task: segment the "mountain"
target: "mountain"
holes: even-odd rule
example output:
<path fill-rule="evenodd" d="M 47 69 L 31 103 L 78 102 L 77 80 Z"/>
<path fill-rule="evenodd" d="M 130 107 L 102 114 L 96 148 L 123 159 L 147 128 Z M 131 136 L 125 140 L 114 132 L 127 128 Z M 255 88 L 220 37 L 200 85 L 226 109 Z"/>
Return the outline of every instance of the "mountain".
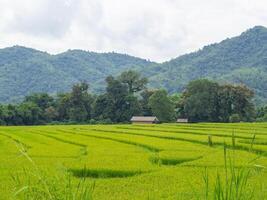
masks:
<path fill-rule="evenodd" d="M 219 43 L 206 46 L 202 49 L 196 52 L 184 55 L 163 63 L 157 63 L 124 54 L 112 53 L 99 53 L 77 50 L 70 50 L 61 54 L 53 55 L 47 53 L 24 47 L 18 46 L 0 49 L 0 102 L 13 102 L 20 101 L 24 96 L 34 92 L 47 92 L 53 94 L 70 90 L 71 86 L 75 83 L 84 80 L 88 82 L 94 92 L 100 92 L 104 90 L 105 86 L 104 80 L 107 75 L 116 75 L 127 69 L 134 69 L 139 71 L 144 75 L 148 77 L 150 81 L 150 87 L 163 87 L 167 89 L 171 92 L 178 92 L 182 91 L 190 80 L 201 78 L 209 78 L 224 83 L 244 83 L 254 90 L 256 94 L 256 102 L 261 103 L 267 103 L 267 29 L 261 26 L 257 26 L 248 30 L 237 37 L 227 39 Z"/>
<path fill-rule="evenodd" d="M 146 60 L 122 54 L 112 53 L 103 53 L 103 54 L 78 50 L 70 50 L 61 54 L 56 55 L 52 55 L 32 49 L 19 46 L 15 46 L 0 50 L 0 102 L 16 102 L 21 100 L 26 95 L 36 92 L 47 92 L 53 94 L 70 90 L 71 86 L 75 83 L 82 81 L 87 81 L 90 85 L 93 91 L 100 92 L 104 90 L 105 86 L 104 80 L 109 74 L 116 75 L 125 70 L 130 69 L 140 70 L 147 67 L 156 65 L 157 64 Z"/>
<path fill-rule="evenodd" d="M 201 78 L 209 78 L 224 83 L 229 82 L 231 83 L 246 84 L 257 93 L 256 102 L 267 103 L 267 28 L 260 26 L 255 27 L 241 34 L 240 36 L 225 40 L 219 43 L 206 46 L 202 49 L 196 52 L 181 56 L 168 62 L 163 63 L 154 75 L 151 76 L 151 85 L 158 87 L 162 86 L 172 92 L 181 91 L 190 80 Z"/>

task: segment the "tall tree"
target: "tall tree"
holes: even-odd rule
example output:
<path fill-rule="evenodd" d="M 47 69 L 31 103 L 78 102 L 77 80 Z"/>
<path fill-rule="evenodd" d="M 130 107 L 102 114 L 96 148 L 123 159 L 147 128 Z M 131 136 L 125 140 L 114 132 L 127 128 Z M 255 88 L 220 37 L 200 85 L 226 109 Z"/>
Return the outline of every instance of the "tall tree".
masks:
<path fill-rule="evenodd" d="M 7 125 L 23 125 L 23 121 L 20 114 L 19 115 L 18 106 L 20 105 L 15 105 L 9 104 L 5 106 L 4 107 L 4 121 L 5 121 Z"/>
<path fill-rule="evenodd" d="M 5 107 L 2 105 L 0 105 L 0 125 L 6 125 L 5 119 L 5 115 L 4 117 L 5 113 Z"/>
<path fill-rule="evenodd" d="M 92 107 L 91 106 L 93 102 L 93 98 L 92 97 L 88 92 L 89 86 L 86 82 L 82 82 L 82 83 L 74 85 L 70 94 L 69 102 L 70 104 L 70 108 L 68 109 L 68 113 L 71 120 L 81 122 L 83 122 L 91 118 Z"/>
<path fill-rule="evenodd" d="M 217 83 L 210 81 L 206 79 L 199 79 L 201 80 L 197 80 L 190 82 L 186 88 L 185 92 L 183 93 L 184 103 L 184 110 L 186 114 L 191 121 L 218 121 L 218 95 L 217 91 L 219 90 L 219 86 Z"/>
<path fill-rule="evenodd" d="M 173 104 L 175 108 L 175 111 L 176 117 L 184 117 L 184 113 L 182 108 L 181 110 L 181 94 L 179 93 L 173 93 L 175 94 L 171 94 L 169 97 L 169 98 Z"/>
<path fill-rule="evenodd" d="M 32 102 L 36 104 L 37 106 L 43 110 L 44 110 L 49 107 L 53 105 L 54 101 L 53 97 L 50 96 L 46 93 L 34 93 L 34 94 L 26 96 L 24 102 Z"/>
<path fill-rule="evenodd" d="M 228 122 L 231 116 L 233 115 L 238 116 L 239 120 L 249 121 L 253 120 L 256 114 L 255 111 L 254 106 L 252 102 L 253 93 L 250 89 L 243 85 L 232 85 L 228 84 L 226 85 L 220 86 L 219 94 L 219 98 L 220 116 L 222 120 L 220 121 Z"/>
<path fill-rule="evenodd" d="M 140 112 L 140 106 L 137 100 L 138 99 L 128 92 L 127 86 L 120 81 L 111 76 L 108 76 L 106 80 L 107 84 L 106 93 L 107 97 L 110 102 L 109 104 L 111 107 L 111 114 L 110 119 L 115 122 L 120 122 L 129 121 L 132 116 L 133 115 Z"/>
<path fill-rule="evenodd" d="M 204 79 L 199 79 L 201 80 L 196 80 L 189 83 L 182 97 L 182 101 L 185 114 L 192 121 L 229 122 L 231 118 L 231 120 L 235 119 L 234 122 L 238 119 L 245 121 L 249 121 L 253 120 L 255 113 L 254 107 L 252 103 L 253 92 L 250 89 L 243 85 L 220 85 L 217 83 Z"/>
<path fill-rule="evenodd" d="M 56 106 L 56 111 L 58 114 L 57 119 L 58 121 L 62 121 L 69 120 L 69 118 L 68 111 L 71 105 L 70 98 L 70 93 L 60 93 L 62 94 L 58 94 L 55 102 Z"/>
<path fill-rule="evenodd" d="M 104 120 L 112 121 L 113 115 L 113 102 L 109 97 L 107 94 L 102 94 L 97 97 L 93 107 L 93 115 L 94 119 L 103 121 Z"/>
<path fill-rule="evenodd" d="M 127 70 L 129 71 L 122 72 L 120 76 L 119 75 L 119 79 L 122 83 L 127 84 L 128 90 L 129 93 L 132 94 L 136 92 L 138 92 L 144 89 L 145 89 L 146 85 L 148 82 L 147 78 L 143 77 L 140 76 L 142 75 L 138 72 L 131 70 Z"/>
<path fill-rule="evenodd" d="M 257 121 L 267 121 L 267 105 L 262 107 L 261 107 L 257 109 L 256 115 Z"/>
<path fill-rule="evenodd" d="M 127 89 L 127 87 L 118 80 L 111 76 L 110 76 L 106 78 L 107 86 L 106 90 L 108 99 L 111 101 L 109 105 L 111 106 L 111 115 L 110 117 L 113 122 L 122 122 L 127 120 L 127 118 L 125 116 L 125 112 L 126 112 L 125 108 L 126 102 L 126 98 L 128 94 Z"/>
<path fill-rule="evenodd" d="M 254 92 L 244 85 L 236 85 L 238 86 L 233 86 L 233 100 L 234 98 L 233 105 L 233 113 L 238 114 L 243 121 L 252 121 L 256 115 L 254 106 L 252 102 L 252 99 L 254 95 Z"/>
<path fill-rule="evenodd" d="M 141 104 L 142 110 L 144 116 L 151 116 L 152 114 L 152 110 L 150 106 L 149 105 L 149 98 L 157 91 L 155 90 L 149 90 L 147 89 L 140 93 L 141 97 L 140 104 Z"/>
<path fill-rule="evenodd" d="M 23 102 L 26 103 L 32 103 L 36 105 L 41 111 L 40 115 L 38 118 L 39 121 L 40 119 L 43 123 L 45 122 L 49 122 L 52 120 L 50 116 L 47 115 L 47 109 L 51 111 L 52 109 L 56 109 L 54 107 L 54 98 L 50 96 L 46 93 L 34 93 L 34 94 L 26 96 Z M 51 109 L 48 109 L 49 108 Z"/>
<path fill-rule="evenodd" d="M 151 108 L 153 115 L 157 116 L 158 119 L 163 122 L 169 122 L 174 120 L 175 115 L 174 106 L 172 102 L 168 97 L 167 92 L 164 90 L 157 90 L 159 91 L 155 91 L 153 95 L 149 98 L 149 105 Z"/>
<path fill-rule="evenodd" d="M 24 125 L 28 125 L 43 124 L 45 123 L 42 118 L 42 109 L 36 104 L 32 102 L 24 102 L 18 106 L 18 114 L 21 118 Z"/>

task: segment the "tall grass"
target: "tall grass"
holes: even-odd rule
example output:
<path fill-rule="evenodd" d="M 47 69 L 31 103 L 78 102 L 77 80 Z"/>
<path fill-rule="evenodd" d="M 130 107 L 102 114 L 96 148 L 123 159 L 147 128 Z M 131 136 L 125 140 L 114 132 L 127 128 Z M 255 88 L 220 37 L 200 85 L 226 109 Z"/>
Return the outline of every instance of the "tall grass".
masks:
<path fill-rule="evenodd" d="M 72 177 L 72 174 L 66 171 L 60 175 L 54 175 L 45 170 L 41 170 L 34 162 L 27 153 L 21 145 L 18 145 L 21 153 L 31 164 L 32 167 L 29 169 L 24 169 L 22 173 L 14 175 L 10 175 L 14 185 L 14 190 L 11 199 L 32 200 L 89 200 L 93 199 L 93 193 L 95 184 L 89 184 L 85 178 L 81 179 L 78 181 Z"/>
<path fill-rule="evenodd" d="M 205 186 L 205 199 L 207 200 L 211 199 L 216 200 L 249 200 L 254 199 L 254 188 L 249 184 L 249 180 L 251 173 L 251 168 L 245 166 L 243 167 L 236 167 L 234 161 L 235 157 L 228 156 L 227 151 L 226 144 L 224 147 L 224 171 L 218 171 L 215 178 L 215 182 L 212 186 L 211 183 L 210 176 L 206 168 L 203 175 L 203 179 Z"/>

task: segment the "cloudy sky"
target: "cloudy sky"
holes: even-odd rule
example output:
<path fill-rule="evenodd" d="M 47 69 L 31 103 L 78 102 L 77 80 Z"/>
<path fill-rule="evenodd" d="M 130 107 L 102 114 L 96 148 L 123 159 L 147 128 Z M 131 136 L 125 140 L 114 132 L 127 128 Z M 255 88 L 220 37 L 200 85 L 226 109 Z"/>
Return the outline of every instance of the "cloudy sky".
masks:
<path fill-rule="evenodd" d="M 176 57 L 182 54 L 197 50 L 207 44 L 221 41 L 226 38 L 238 35 L 245 30 L 256 25 L 260 25 L 267 26 L 267 0 L 0 0 L 0 48 L 16 45 L 21 45 L 34 48 L 55 54 L 71 49 L 81 49 L 100 52 L 108 52 L 113 51 L 121 53 L 125 53 L 160 62 Z"/>

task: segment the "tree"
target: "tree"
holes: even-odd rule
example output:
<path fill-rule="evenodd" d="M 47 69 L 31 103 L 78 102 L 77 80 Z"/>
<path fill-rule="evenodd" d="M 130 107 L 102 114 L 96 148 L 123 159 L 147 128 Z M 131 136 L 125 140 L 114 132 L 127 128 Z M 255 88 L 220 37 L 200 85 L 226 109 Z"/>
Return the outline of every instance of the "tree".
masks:
<path fill-rule="evenodd" d="M 255 113 L 254 106 L 252 102 L 253 93 L 250 89 L 243 85 L 220 85 L 217 83 L 205 79 L 201 79 L 190 82 L 182 96 L 182 105 L 184 112 L 188 118 L 192 121 L 199 121 L 222 122 L 229 122 L 233 117 L 235 120 L 237 115 L 241 120 L 246 121 L 253 121 Z"/>
<path fill-rule="evenodd" d="M 138 92 L 144 89 L 145 89 L 146 85 L 148 82 L 147 78 L 141 77 L 141 74 L 137 72 L 132 70 L 127 70 L 129 71 L 122 72 L 120 76 L 119 77 L 119 81 L 120 81 L 125 84 L 127 84 L 128 92 L 131 94 Z"/>
<path fill-rule="evenodd" d="M 156 90 L 146 90 L 148 89 L 144 90 L 145 91 L 141 92 L 140 96 L 141 94 L 141 98 L 140 102 L 142 111 L 144 116 L 150 116 L 152 115 L 152 111 L 150 106 L 149 105 L 149 98 L 154 94 Z"/>
<path fill-rule="evenodd" d="M 114 122 L 121 122 L 129 120 L 125 117 L 125 110 L 126 98 L 128 94 L 127 87 L 127 86 L 122 83 L 118 80 L 111 76 L 108 76 L 106 80 L 107 84 L 106 91 L 107 97 L 110 102 L 109 105 L 111 106 L 110 109 L 111 113 L 110 114 L 110 119 Z"/>
<path fill-rule="evenodd" d="M 39 120 L 43 122 L 50 122 L 51 120 L 46 114 L 46 109 L 51 108 L 54 106 L 54 98 L 50 96 L 46 93 L 36 93 L 25 97 L 24 101 L 22 102 L 27 103 L 32 103 L 36 105 L 42 111 L 38 119 Z"/>
<path fill-rule="evenodd" d="M 5 110 L 3 105 L 0 105 L 0 125 L 6 125 L 5 118 L 4 113 L 5 115 Z"/>
<path fill-rule="evenodd" d="M 128 95 L 126 98 L 126 105 L 125 110 L 126 108 L 126 113 L 127 121 L 129 121 L 132 116 L 136 115 L 140 115 L 142 113 L 142 109 L 139 100 L 138 102 L 138 98 L 133 95 Z"/>
<path fill-rule="evenodd" d="M 9 104 L 4 106 L 3 107 L 3 120 L 5 121 L 6 125 L 23 125 L 23 121 L 20 114 L 19 115 L 18 107 L 20 106 Z"/>
<path fill-rule="evenodd" d="M 69 120 L 69 114 L 68 116 L 69 112 L 68 111 L 71 105 L 70 98 L 70 93 L 60 93 L 62 94 L 58 94 L 56 100 L 55 105 L 56 103 L 56 110 L 58 114 L 57 119 L 59 121 Z"/>
<path fill-rule="evenodd" d="M 251 121 L 254 119 L 255 115 L 255 110 L 254 106 L 252 102 L 252 99 L 254 95 L 253 91 L 244 85 L 236 85 L 238 86 L 234 86 L 234 93 L 233 100 L 234 98 L 233 105 L 233 113 L 235 113 L 239 114 L 239 115 L 243 121 Z"/>
<path fill-rule="evenodd" d="M 107 94 L 102 94 L 97 97 L 93 107 L 93 115 L 94 119 L 103 121 L 104 120 L 111 120 L 113 116 L 113 111 L 112 113 L 113 107 L 113 103 L 110 98 L 109 98 Z"/>
<path fill-rule="evenodd" d="M 264 107 L 261 107 L 257 109 L 256 118 L 257 121 L 267 121 L 267 106 L 262 106 Z"/>
<path fill-rule="evenodd" d="M 201 80 L 197 80 L 190 82 L 186 88 L 185 92 L 183 93 L 184 111 L 187 117 L 188 117 L 190 121 L 218 121 L 219 119 L 218 112 L 219 114 L 218 108 L 219 110 L 218 103 L 218 95 L 217 91 L 219 90 L 219 86 L 217 83 L 210 81 L 206 79 L 199 79 Z"/>
<path fill-rule="evenodd" d="M 46 93 L 36 93 L 25 97 L 24 103 L 25 102 L 32 102 L 36 104 L 37 106 L 43 110 L 44 110 L 49 107 L 53 105 L 54 101 L 53 97 L 50 96 Z"/>
<path fill-rule="evenodd" d="M 91 95 L 88 92 L 89 86 L 87 83 L 83 82 L 79 84 L 75 84 L 72 88 L 72 92 L 70 93 L 69 102 L 70 106 L 68 110 L 68 113 L 70 120 L 79 122 L 83 122 L 89 119 L 90 119 L 92 110 L 91 105 L 93 103 L 93 99 Z"/>
<path fill-rule="evenodd" d="M 110 102 L 107 104 L 111 107 L 108 110 L 110 114 L 110 119 L 114 122 L 120 122 L 129 121 L 132 116 L 133 115 L 140 112 L 140 106 L 138 102 L 136 97 L 135 97 L 131 94 L 128 93 L 128 89 L 127 86 L 120 81 L 111 76 L 108 76 L 106 80 L 107 84 L 106 93 L 106 102 Z"/>
<path fill-rule="evenodd" d="M 155 91 L 153 95 L 149 98 L 149 105 L 151 108 L 153 115 L 155 115 L 160 121 L 165 122 L 169 122 L 174 120 L 175 115 L 174 106 L 170 99 L 168 98 L 167 93 L 165 90 L 157 90 L 159 91 Z"/>
<path fill-rule="evenodd" d="M 257 110 L 256 116 L 257 118 L 261 118 L 264 117 L 265 114 L 267 114 L 267 106 L 261 106 L 263 107 L 259 107 Z"/>
<path fill-rule="evenodd" d="M 180 93 L 175 93 L 171 95 L 170 94 L 169 98 L 173 104 L 175 108 L 175 110 L 176 118 L 177 116 L 180 117 L 184 117 L 184 113 L 181 105 L 181 101 L 182 97 Z"/>
<path fill-rule="evenodd" d="M 32 102 L 24 102 L 18 106 L 18 115 L 16 116 L 20 116 L 22 120 L 22 124 L 27 125 L 43 124 L 45 122 L 43 121 L 42 120 L 42 111 L 40 107 L 38 107 L 38 105 Z"/>
<path fill-rule="evenodd" d="M 51 106 L 47 108 L 46 108 L 44 112 L 44 115 L 47 122 L 51 122 L 52 121 L 57 120 L 59 114 L 58 113 L 56 109 L 52 106 Z"/>
<path fill-rule="evenodd" d="M 84 82 L 77 84 L 73 85 L 72 90 L 70 93 L 60 94 L 58 95 L 55 103 L 57 119 L 61 121 L 64 120 L 69 120 L 79 122 L 84 122 L 91 119 L 92 113 L 92 106 L 94 102 L 94 98 L 88 93 L 89 85 L 85 82 Z"/>
<path fill-rule="evenodd" d="M 233 87 L 233 86 L 229 84 L 221 86 L 219 90 L 218 89 L 218 93 L 219 109 L 220 121 L 225 122 L 229 122 L 231 117 L 233 113 L 233 105 L 234 97 L 233 92 L 234 94 Z"/>
<path fill-rule="evenodd" d="M 255 118 L 255 114 L 256 115 L 254 106 L 252 102 L 252 99 L 254 95 L 252 91 L 250 89 L 243 85 L 231 85 L 227 84 L 227 85 L 220 86 L 219 95 L 219 104 L 221 121 L 226 122 L 228 122 L 233 114 L 237 114 L 239 116 L 240 120 L 247 121 L 251 121 Z"/>

